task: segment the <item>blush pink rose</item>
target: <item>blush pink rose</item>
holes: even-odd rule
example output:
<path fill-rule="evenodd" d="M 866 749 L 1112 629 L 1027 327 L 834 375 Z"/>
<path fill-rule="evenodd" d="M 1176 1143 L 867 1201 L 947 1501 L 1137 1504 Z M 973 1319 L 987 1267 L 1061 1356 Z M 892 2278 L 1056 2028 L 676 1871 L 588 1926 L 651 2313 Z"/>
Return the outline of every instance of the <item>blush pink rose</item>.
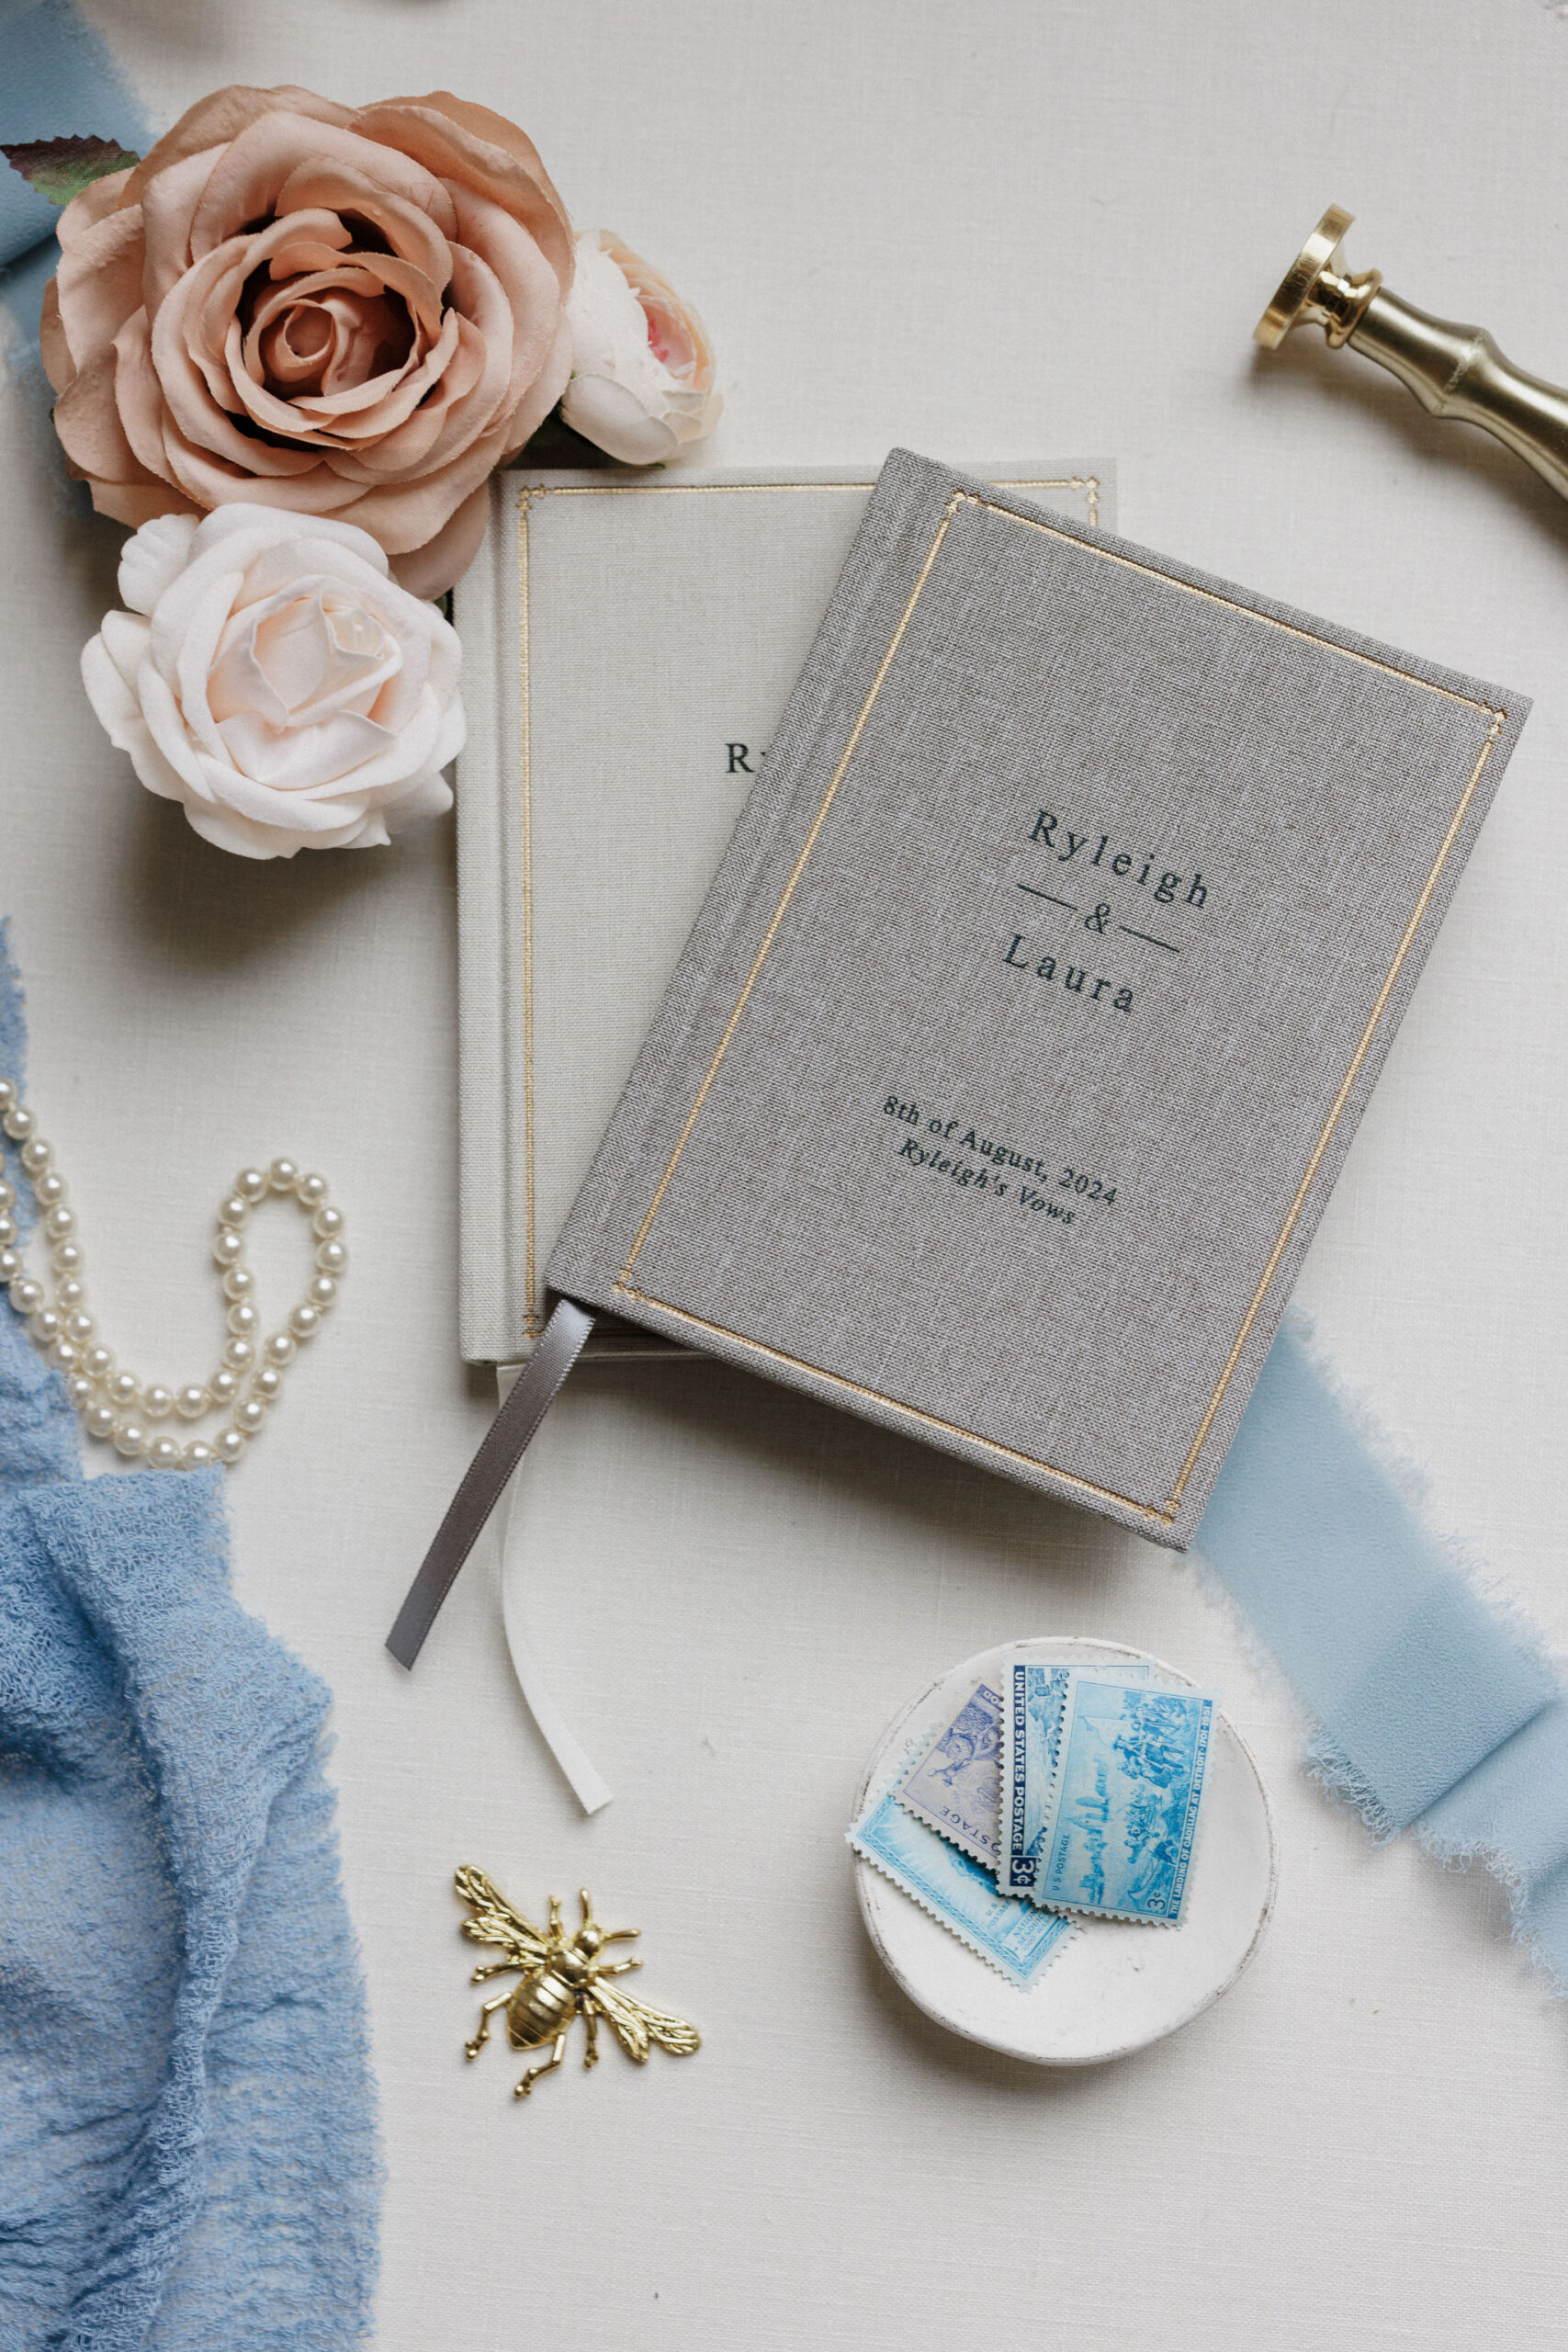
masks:
<path fill-rule="evenodd" d="M 344 522 L 372 534 L 404 587 L 429 597 L 450 586 L 472 556 L 482 528 L 485 477 L 518 451 L 561 395 L 572 351 L 564 307 L 574 270 L 569 219 L 529 140 L 505 119 L 443 91 L 350 109 L 298 88 L 230 87 L 198 102 L 136 167 L 96 181 L 65 208 L 58 226 L 63 256 L 45 300 L 43 346 L 61 441 L 100 511 L 132 525 L 244 502 Z"/>
<path fill-rule="evenodd" d="M 83 679 L 96 716 L 150 791 L 182 803 L 190 826 L 217 847 L 251 858 L 292 857 L 299 850 L 379 845 L 411 821 L 445 811 L 453 797 L 441 772 L 465 741 L 458 639 L 437 609 L 389 579 L 387 555 L 370 536 L 331 518 L 302 518 L 236 501 L 197 523 L 188 517 L 154 517 L 126 543 L 118 573 L 125 609 L 109 613 L 82 655 Z"/>

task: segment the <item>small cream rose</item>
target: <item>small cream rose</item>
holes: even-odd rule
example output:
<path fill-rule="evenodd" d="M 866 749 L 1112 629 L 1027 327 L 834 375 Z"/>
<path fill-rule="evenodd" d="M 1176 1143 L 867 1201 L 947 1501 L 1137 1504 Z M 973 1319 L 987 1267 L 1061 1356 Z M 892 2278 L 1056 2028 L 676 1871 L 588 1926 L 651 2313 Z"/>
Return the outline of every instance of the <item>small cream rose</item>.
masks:
<path fill-rule="evenodd" d="M 573 350 L 572 371 L 560 408 L 566 424 L 626 464 L 642 465 L 667 461 L 713 431 L 723 402 L 714 388 L 715 358 L 700 320 L 656 272 L 609 231 L 591 232 L 577 240 L 575 276 L 566 311 Z"/>
<path fill-rule="evenodd" d="M 124 548 L 118 580 L 127 610 L 110 613 L 82 655 L 83 679 L 96 716 L 150 791 L 181 802 L 192 828 L 220 848 L 254 858 L 291 856 L 301 848 L 378 846 L 408 821 L 445 811 L 453 797 L 440 772 L 464 743 L 457 635 L 435 609 L 396 585 L 380 545 L 355 526 L 233 503 L 204 518 L 161 516 L 138 530 Z"/>

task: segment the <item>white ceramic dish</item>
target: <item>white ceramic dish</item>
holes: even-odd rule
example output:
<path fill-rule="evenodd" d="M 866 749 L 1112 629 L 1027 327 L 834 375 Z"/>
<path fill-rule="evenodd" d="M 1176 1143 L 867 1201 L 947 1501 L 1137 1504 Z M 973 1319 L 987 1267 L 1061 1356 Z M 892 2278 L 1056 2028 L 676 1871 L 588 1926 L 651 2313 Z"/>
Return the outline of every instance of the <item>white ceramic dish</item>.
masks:
<path fill-rule="evenodd" d="M 890 1973 L 913 2001 L 937 2022 L 967 2039 L 1037 2064 L 1092 2064 L 1127 2054 L 1173 2032 L 1203 2011 L 1235 1983 L 1257 1947 L 1275 1900 L 1276 1858 L 1270 1807 L 1253 1758 L 1234 1726 L 1222 1713 L 1211 1752 L 1183 1925 L 1178 1929 L 1089 1919 L 1028 1990 L 1020 1990 L 976 1957 L 866 1860 L 854 1857 L 859 1902 L 868 1935 Z M 978 1679 L 995 1680 L 1010 1653 L 1043 1663 L 1107 1667 L 1149 1655 L 1112 1644 L 1063 1636 L 1016 1643 L 976 1655 L 942 1677 L 901 1713 L 873 1758 L 856 1803 L 857 1819 L 871 1788 L 887 1777 L 908 1747 L 954 1712 Z M 1159 1673 L 1191 1688 L 1190 1679 L 1155 1659 Z"/>

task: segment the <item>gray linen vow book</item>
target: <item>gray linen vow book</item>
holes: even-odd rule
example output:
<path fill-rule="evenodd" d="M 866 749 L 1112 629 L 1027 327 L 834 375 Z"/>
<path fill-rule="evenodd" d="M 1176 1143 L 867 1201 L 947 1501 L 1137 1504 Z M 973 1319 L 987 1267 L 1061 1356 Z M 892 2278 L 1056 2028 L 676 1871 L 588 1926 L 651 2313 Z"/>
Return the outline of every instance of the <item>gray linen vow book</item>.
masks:
<path fill-rule="evenodd" d="M 763 767 L 547 1271 L 550 1289 L 787 1383 L 1182 1547 L 1192 1536 L 1338 1168 L 1529 706 L 1523 698 L 1433 666 L 1047 513 L 1020 497 L 898 450 L 888 460 Z"/>

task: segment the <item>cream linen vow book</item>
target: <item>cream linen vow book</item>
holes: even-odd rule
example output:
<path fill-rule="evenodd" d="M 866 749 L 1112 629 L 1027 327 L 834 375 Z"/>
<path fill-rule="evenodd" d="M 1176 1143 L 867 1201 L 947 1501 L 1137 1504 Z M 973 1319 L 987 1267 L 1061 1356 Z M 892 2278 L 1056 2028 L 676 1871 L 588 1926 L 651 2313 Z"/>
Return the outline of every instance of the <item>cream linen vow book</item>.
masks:
<path fill-rule="evenodd" d="M 460 1335 L 471 1362 L 512 1363 L 527 1354 L 543 1324 L 545 1265 L 620 1095 L 824 615 L 874 484 L 874 467 L 662 474 L 507 471 L 494 477 L 486 541 L 456 595 L 469 731 L 458 775 L 461 1105 Z M 1038 461 L 971 469 L 1075 523 L 1112 526 L 1111 469 L 1106 460 Z M 590 1351 L 668 1352 L 658 1337 L 608 1325 L 594 1333 Z"/>

